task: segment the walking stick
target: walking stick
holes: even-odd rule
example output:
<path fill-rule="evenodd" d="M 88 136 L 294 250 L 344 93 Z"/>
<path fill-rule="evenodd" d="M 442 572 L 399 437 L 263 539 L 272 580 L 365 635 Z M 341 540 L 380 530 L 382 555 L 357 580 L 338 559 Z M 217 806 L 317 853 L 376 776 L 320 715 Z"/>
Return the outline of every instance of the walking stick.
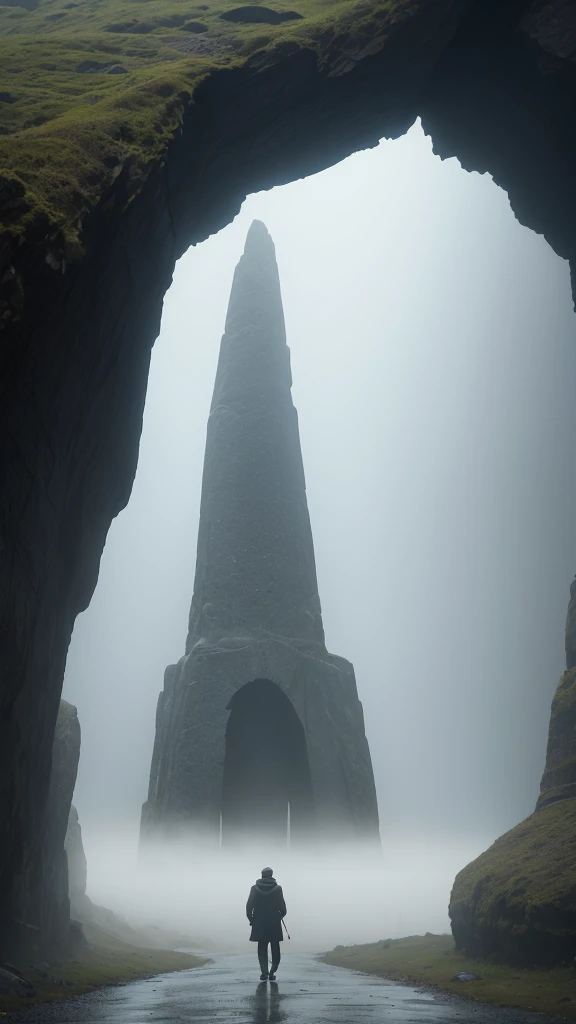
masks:
<path fill-rule="evenodd" d="M 291 938 L 289 934 L 283 918 L 281 920 L 288 939 L 290 940 L 290 938 Z"/>

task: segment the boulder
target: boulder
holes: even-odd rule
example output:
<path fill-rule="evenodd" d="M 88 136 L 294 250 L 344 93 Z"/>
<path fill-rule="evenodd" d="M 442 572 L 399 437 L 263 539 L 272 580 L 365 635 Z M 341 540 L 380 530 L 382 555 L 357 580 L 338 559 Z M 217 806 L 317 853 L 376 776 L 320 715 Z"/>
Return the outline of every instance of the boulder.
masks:
<path fill-rule="evenodd" d="M 22 998 L 32 998 L 36 993 L 33 985 L 21 977 L 19 973 L 15 973 L 0 966 L 0 996 L 12 996 L 16 995 Z"/>
<path fill-rule="evenodd" d="M 451 895 L 449 911 L 456 947 L 472 957 L 507 963 L 522 967 L 551 967 L 558 964 L 571 964 L 576 954 L 576 798 L 555 803 L 536 812 L 499 839 L 485 852 L 457 875 Z"/>
<path fill-rule="evenodd" d="M 499 839 L 483 854 L 457 875 L 451 895 L 449 913 L 456 946 L 468 955 L 528 967 L 573 963 L 576 950 L 576 579 L 571 585 L 565 635 L 567 669 L 561 678 L 552 703 L 546 763 L 535 813 Z"/>

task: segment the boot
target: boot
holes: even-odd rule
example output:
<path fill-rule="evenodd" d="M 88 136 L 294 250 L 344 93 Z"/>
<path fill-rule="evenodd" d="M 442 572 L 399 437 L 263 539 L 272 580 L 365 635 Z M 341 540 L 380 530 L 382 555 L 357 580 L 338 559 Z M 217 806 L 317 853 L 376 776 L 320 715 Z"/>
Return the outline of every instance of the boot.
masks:
<path fill-rule="evenodd" d="M 269 980 L 272 981 L 276 980 L 276 973 L 279 965 L 274 963 L 272 963 L 269 975 Z"/>
<path fill-rule="evenodd" d="M 261 970 L 260 981 L 267 981 L 269 977 L 268 970 L 268 961 L 267 960 L 263 961 L 260 961 L 260 966 Z"/>

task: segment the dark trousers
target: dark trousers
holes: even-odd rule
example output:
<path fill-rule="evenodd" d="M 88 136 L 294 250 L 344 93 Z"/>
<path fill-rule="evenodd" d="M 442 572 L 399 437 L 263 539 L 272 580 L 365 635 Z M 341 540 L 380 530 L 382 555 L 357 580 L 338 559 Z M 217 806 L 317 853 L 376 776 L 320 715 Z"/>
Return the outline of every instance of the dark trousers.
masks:
<path fill-rule="evenodd" d="M 272 964 L 277 966 L 280 962 L 281 957 L 280 950 L 280 945 L 279 941 L 270 941 L 270 943 L 263 941 L 258 943 L 258 957 L 259 963 L 263 972 L 268 971 L 268 945 L 270 945 Z"/>

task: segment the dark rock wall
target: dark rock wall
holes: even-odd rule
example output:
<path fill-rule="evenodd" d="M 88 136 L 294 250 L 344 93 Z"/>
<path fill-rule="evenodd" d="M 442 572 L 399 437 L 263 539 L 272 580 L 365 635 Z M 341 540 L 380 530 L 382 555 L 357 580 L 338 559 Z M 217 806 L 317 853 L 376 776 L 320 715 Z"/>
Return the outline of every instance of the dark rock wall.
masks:
<path fill-rule="evenodd" d="M 69 932 L 70 912 L 68 866 L 65 844 L 80 752 L 80 728 L 75 708 L 62 699 L 57 720 L 53 746 L 52 768 L 49 788 L 47 822 L 43 845 L 40 931 L 37 952 L 52 957 L 56 954 L 67 956 L 70 950 L 70 937 Z"/>
<path fill-rule="evenodd" d="M 346 40 L 334 40 L 330 62 L 320 70 L 312 53 L 286 55 L 259 75 L 257 67 L 223 73 L 204 84 L 164 165 L 130 204 L 122 173 L 90 219 L 83 234 L 84 260 L 72 265 L 62 238 L 48 238 L 39 224 L 37 237 L 24 247 L 0 238 L 0 281 L 4 295 L 20 319 L 3 330 L 0 351 L 0 469 L 3 484 L 0 511 L 1 604 L 0 791 L 0 959 L 13 960 L 41 926 L 41 853 L 45 835 L 50 759 L 66 654 L 75 617 L 88 604 L 96 582 L 100 556 L 110 522 L 128 500 L 135 470 L 150 350 L 158 331 L 163 295 L 170 283 L 174 262 L 187 246 L 218 230 L 235 215 L 245 194 L 315 172 L 386 136 L 397 137 L 421 113 L 441 155 L 458 155 L 466 167 L 489 171 L 508 190 L 516 216 L 533 229 L 544 232 L 561 256 L 574 252 L 573 190 L 568 194 L 565 182 L 574 180 L 573 3 L 499 4 L 510 19 L 495 19 L 495 3 L 430 0 L 398 32 L 392 32 L 382 53 L 369 56 L 348 52 Z M 465 20 L 477 13 L 476 44 L 466 50 Z"/>
<path fill-rule="evenodd" d="M 443 157 L 456 156 L 465 169 L 489 173 L 508 194 L 516 218 L 544 236 L 555 251 L 571 262 L 573 276 L 576 263 L 576 67 L 576 6 L 568 0 L 539 0 L 531 4 L 487 0 L 473 9 L 441 57 L 420 109 L 425 131 L 433 137 L 434 151 Z"/>
<path fill-rule="evenodd" d="M 576 866 L 574 858 L 574 834 L 576 826 L 576 799 L 567 799 L 536 812 L 500 838 L 485 852 L 457 875 L 451 895 L 449 911 L 456 947 L 472 957 L 527 968 L 549 968 L 559 964 L 572 965 L 576 954 Z"/>

